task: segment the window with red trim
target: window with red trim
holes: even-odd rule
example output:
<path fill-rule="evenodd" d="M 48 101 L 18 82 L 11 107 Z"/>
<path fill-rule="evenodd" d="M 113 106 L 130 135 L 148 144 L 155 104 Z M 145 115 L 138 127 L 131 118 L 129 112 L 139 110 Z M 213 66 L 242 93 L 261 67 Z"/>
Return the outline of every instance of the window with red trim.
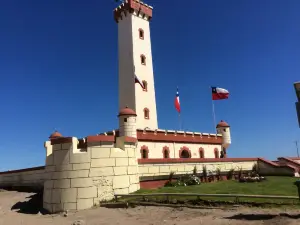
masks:
<path fill-rule="evenodd" d="M 163 153 L 163 157 L 166 158 L 170 158 L 169 153 L 169 152 L 166 148 Z"/>
<path fill-rule="evenodd" d="M 140 56 L 141 60 L 141 64 L 143 65 L 146 65 L 146 57 L 143 55 Z"/>
<path fill-rule="evenodd" d="M 204 153 L 204 149 L 200 149 L 199 152 L 200 158 L 205 158 Z"/>
<path fill-rule="evenodd" d="M 146 149 L 142 149 L 141 154 L 142 159 L 147 159 L 148 157 L 148 151 Z"/>
<path fill-rule="evenodd" d="M 218 149 L 216 149 L 214 150 L 215 158 L 219 158 L 219 153 Z"/>
<path fill-rule="evenodd" d="M 149 110 L 150 109 L 146 108 L 144 110 L 144 117 L 145 119 L 149 119 Z"/>
<path fill-rule="evenodd" d="M 140 28 L 139 31 L 139 38 L 143 40 L 144 40 L 144 33 L 143 29 Z"/>

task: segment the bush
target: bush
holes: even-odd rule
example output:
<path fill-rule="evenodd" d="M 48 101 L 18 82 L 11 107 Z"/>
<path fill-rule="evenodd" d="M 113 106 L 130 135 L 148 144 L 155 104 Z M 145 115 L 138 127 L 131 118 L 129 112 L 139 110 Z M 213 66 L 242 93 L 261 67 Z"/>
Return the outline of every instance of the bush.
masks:
<path fill-rule="evenodd" d="M 216 174 L 217 180 L 222 180 L 221 171 L 221 169 L 219 168 L 216 169 Z"/>
<path fill-rule="evenodd" d="M 239 178 L 239 182 L 245 183 L 260 182 L 266 180 L 266 178 L 261 176 L 260 176 L 256 175 L 258 176 L 246 176 Z"/>
<path fill-rule="evenodd" d="M 233 177 L 234 173 L 234 169 L 230 169 L 227 174 L 227 180 L 231 180 Z"/>
<path fill-rule="evenodd" d="M 190 175 L 188 175 L 184 175 L 179 177 L 177 181 L 170 181 L 170 179 L 167 183 L 166 181 L 165 187 L 174 187 L 183 186 L 198 185 L 202 182 L 200 180 L 197 176 L 193 175 L 188 174 Z"/>

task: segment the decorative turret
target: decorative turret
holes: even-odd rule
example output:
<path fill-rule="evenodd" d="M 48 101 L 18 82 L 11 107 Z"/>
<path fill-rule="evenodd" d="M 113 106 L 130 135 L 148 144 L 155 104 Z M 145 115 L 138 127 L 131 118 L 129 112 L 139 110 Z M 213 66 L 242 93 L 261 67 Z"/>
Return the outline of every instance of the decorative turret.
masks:
<path fill-rule="evenodd" d="M 217 132 L 218 134 L 222 134 L 222 147 L 225 148 L 225 152 L 226 150 L 229 146 L 230 146 L 231 142 L 230 127 L 229 124 L 222 120 L 217 124 L 216 129 L 217 127 Z"/>
<path fill-rule="evenodd" d="M 137 115 L 135 111 L 131 109 L 126 106 L 125 108 L 121 109 L 118 116 L 119 118 L 119 136 L 122 137 L 124 137 L 123 136 L 136 138 L 137 137 L 136 126 L 136 119 Z"/>

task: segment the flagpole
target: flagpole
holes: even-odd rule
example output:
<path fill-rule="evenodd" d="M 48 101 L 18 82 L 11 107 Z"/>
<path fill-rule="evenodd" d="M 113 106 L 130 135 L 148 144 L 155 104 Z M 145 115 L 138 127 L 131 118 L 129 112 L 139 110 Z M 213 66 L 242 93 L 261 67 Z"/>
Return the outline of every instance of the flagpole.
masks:
<path fill-rule="evenodd" d="M 215 110 L 214 101 L 212 98 L 212 111 L 213 115 L 214 127 L 215 132 L 217 133 L 216 126 L 216 121 Z M 210 86 L 211 91 L 212 89 L 212 87 Z"/>
<path fill-rule="evenodd" d="M 180 113 L 178 113 L 179 125 L 179 131 L 181 131 L 182 127 L 181 118 Z"/>

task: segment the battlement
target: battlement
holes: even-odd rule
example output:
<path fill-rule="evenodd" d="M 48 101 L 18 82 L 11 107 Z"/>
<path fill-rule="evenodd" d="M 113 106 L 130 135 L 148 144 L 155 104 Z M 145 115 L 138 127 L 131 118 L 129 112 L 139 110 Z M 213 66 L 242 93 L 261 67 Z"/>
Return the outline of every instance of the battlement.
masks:
<path fill-rule="evenodd" d="M 193 143 L 206 144 L 222 144 L 223 137 L 222 134 L 203 133 L 197 132 L 182 131 L 170 130 L 157 129 L 153 130 L 149 129 L 137 129 L 137 141 L 141 141 L 166 142 L 166 141 L 171 142 Z M 99 135 L 103 135 L 108 137 L 112 137 L 116 136 L 116 138 L 119 134 L 119 130 L 114 130 L 112 131 L 111 131 L 99 134 Z"/>
<path fill-rule="evenodd" d="M 150 21 L 152 17 L 152 13 L 153 7 L 144 3 L 144 2 L 137 0 L 126 0 L 116 8 L 114 10 L 114 18 L 117 23 L 125 17 L 128 13 L 133 14 L 134 14 L 141 17 L 142 18 Z"/>

